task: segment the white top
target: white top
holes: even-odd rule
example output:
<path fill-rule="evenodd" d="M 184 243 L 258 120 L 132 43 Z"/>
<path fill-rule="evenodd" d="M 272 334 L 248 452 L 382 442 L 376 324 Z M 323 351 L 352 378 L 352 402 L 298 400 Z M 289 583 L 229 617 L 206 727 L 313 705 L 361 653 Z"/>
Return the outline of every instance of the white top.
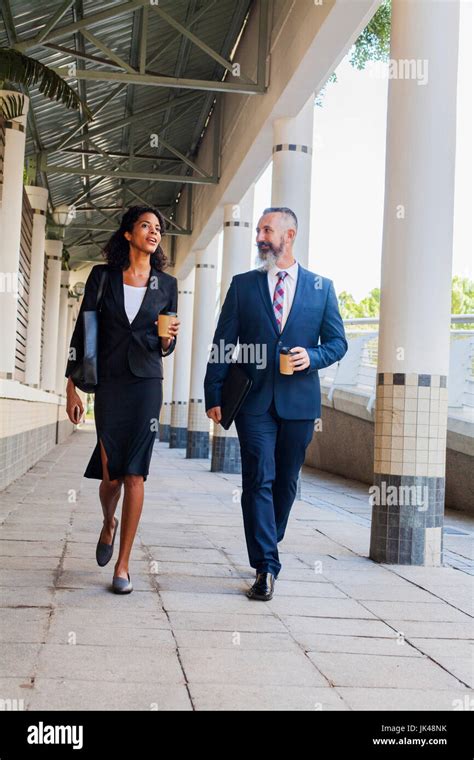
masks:
<path fill-rule="evenodd" d="M 274 293 L 278 280 L 278 272 L 283 271 L 289 272 L 287 276 L 283 281 L 284 294 L 281 330 L 283 330 L 290 310 L 293 302 L 298 276 L 298 262 L 285 269 L 280 267 L 274 266 L 268 271 L 267 276 L 271 302 L 273 304 Z"/>
<path fill-rule="evenodd" d="M 139 310 L 147 289 L 147 286 L 131 286 L 123 283 L 124 291 L 124 304 L 126 313 L 130 323 L 132 322 Z"/>

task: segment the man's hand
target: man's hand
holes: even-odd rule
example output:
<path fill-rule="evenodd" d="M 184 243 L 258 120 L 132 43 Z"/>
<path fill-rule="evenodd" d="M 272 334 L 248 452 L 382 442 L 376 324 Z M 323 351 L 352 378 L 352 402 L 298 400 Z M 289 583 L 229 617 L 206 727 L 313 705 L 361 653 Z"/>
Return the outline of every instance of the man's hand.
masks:
<path fill-rule="evenodd" d="M 215 407 L 211 408 L 206 413 L 208 417 L 216 423 L 219 424 L 222 418 L 221 409 L 220 405 Z"/>
<path fill-rule="evenodd" d="M 302 347 L 295 347 L 291 349 L 292 355 L 290 358 L 294 371 L 300 371 L 305 369 L 310 366 L 310 359 L 308 353 L 306 349 Z"/>

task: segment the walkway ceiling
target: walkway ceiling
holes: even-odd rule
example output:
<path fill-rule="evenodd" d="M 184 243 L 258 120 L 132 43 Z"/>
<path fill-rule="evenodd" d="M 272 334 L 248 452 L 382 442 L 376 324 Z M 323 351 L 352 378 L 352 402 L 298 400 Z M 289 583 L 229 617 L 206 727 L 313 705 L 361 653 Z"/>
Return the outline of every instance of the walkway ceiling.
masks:
<path fill-rule="evenodd" d="M 177 201 L 185 183 L 216 183 L 218 178 L 219 130 L 216 134 L 212 172 L 199 167 L 196 155 L 212 110 L 219 107 L 220 92 L 264 92 L 263 76 L 265 26 L 262 15 L 257 83 L 242 69 L 238 77 L 232 70 L 233 52 L 246 23 L 252 0 L 104 0 L 56 0 L 47 4 L 34 0 L 1 0 L 0 46 L 14 47 L 65 76 L 95 116 L 92 121 L 41 94 L 35 87 L 20 87 L 30 98 L 26 151 L 27 161 L 37 183 L 49 189 L 51 208 L 63 204 L 74 206 L 76 216 L 66 229 L 64 241 L 71 255 L 70 266 L 77 267 L 100 258 L 100 248 L 117 226 L 121 214 L 129 205 L 152 204 L 167 216 L 170 235 L 191 234 L 191 213 L 185 228 L 174 222 Z"/>

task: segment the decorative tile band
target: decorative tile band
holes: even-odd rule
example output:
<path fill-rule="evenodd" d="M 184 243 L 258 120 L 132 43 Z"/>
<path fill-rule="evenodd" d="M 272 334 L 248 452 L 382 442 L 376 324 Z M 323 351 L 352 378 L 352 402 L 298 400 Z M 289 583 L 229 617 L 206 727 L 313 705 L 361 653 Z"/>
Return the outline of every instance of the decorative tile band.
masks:
<path fill-rule="evenodd" d="M 46 211 L 45 211 L 41 209 L 32 208 L 32 210 L 33 214 L 42 215 L 46 216 Z"/>
<path fill-rule="evenodd" d="M 277 144 L 273 146 L 273 153 L 277 152 L 286 151 L 301 152 L 306 154 L 311 155 L 313 151 L 311 147 L 306 145 L 290 144 Z"/>
<path fill-rule="evenodd" d="M 223 226 L 226 227 L 241 227 L 250 228 L 251 224 L 249 222 L 233 221 L 226 221 Z"/>
<path fill-rule="evenodd" d="M 214 264 L 196 264 L 196 269 L 203 268 L 214 269 L 216 268 Z"/>
<path fill-rule="evenodd" d="M 411 373 L 379 373 L 376 390 L 374 450 L 374 472 L 390 475 L 429 477 L 444 477 L 445 471 L 448 401 L 448 391 L 446 385 L 446 376 Z"/>
<path fill-rule="evenodd" d="M 377 374 L 377 385 L 415 385 L 427 387 L 436 387 L 447 388 L 447 375 L 438 375 L 411 373 L 386 373 L 382 372 Z"/>
<path fill-rule="evenodd" d="M 25 126 L 22 124 L 18 122 L 14 121 L 5 121 L 4 125 L 5 129 L 10 129 L 15 130 L 21 132 L 25 132 Z"/>

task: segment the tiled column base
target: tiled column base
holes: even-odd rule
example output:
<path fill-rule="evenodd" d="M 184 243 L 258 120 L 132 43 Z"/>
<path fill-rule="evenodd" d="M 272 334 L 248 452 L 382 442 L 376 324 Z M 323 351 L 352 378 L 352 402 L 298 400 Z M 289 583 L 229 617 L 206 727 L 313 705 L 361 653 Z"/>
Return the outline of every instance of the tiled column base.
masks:
<path fill-rule="evenodd" d="M 444 478 L 437 478 L 389 475 L 376 473 L 374 479 L 374 485 L 380 489 L 380 504 L 373 504 L 370 552 L 370 558 L 376 561 L 390 564 L 436 566 L 442 566 L 444 500 L 445 482 Z"/>
<path fill-rule="evenodd" d="M 169 424 L 165 424 L 159 423 L 159 441 L 162 442 L 169 442 L 170 438 L 170 426 Z"/>
<path fill-rule="evenodd" d="M 211 465 L 211 472 L 225 472 L 231 474 L 237 474 L 241 473 L 241 463 L 240 446 L 238 438 L 235 434 L 235 427 L 233 424 L 228 431 L 222 431 L 228 435 L 218 435 L 214 434 L 213 439 Z"/>
<path fill-rule="evenodd" d="M 411 373 L 379 373 L 376 398 L 374 484 L 370 490 L 373 508 L 370 553 L 371 559 L 384 563 L 435 566 L 442 565 L 442 532 L 444 508 L 447 407 L 446 376 Z"/>
<path fill-rule="evenodd" d="M 167 402 L 164 402 L 161 409 L 159 423 L 159 440 L 162 442 L 169 442 L 169 433 L 171 418 L 171 404 Z"/>
<path fill-rule="evenodd" d="M 170 448 L 186 448 L 187 442 L 187 429 L 188 407 L 187 402 L 175 401 L 171 401 L 171 417 L 169 441 Z"/>
<path fill-rule="evenodd" d="M 187 430 L 186 458 L 202 458 L 209 459 L 210 453 L 210 437 L 208 432 Z"/>
<path fill-rule="evenodd" d="M 170 448 L 186 448 L 187 444 L 187 428 L 181 428 L 170 426 L 169 445 Z"/>
<path fill-rule="evenodd" d="M 210 436 L 209 432 L 210 426 L 210 421 L 206 414 L 204 399 L 190 399 L 188 418 L 188 428 L 186 452 L 186 458 L 204 458 L 208 459 L 210 454 Z"/>

